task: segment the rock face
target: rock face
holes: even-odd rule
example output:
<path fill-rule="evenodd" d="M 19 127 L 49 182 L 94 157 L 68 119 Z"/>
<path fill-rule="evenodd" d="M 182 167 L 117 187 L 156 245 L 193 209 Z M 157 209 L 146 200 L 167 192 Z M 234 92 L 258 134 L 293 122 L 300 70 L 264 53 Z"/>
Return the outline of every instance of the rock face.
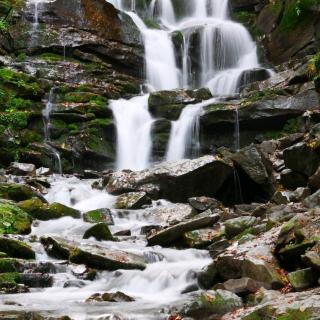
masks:
<path fill-rule="evenodd" d="M 219 189 L 232 172 L 232 164 L 216 158 L 212 156 L 205 156 L 201 158 L 193 160 L 182 160 L 177 162 L 164 164 L 153 168 L 149 170 L 145 170 L 140 172 L 120 172 L 112 174 L 107 185 L 107 191 L 113 194 L 118 194 L 138 190 L 145 190 L 148 194 L 148 185 L 152 185 L 158 188 L 159 192 L 156 198 L 163 198 L 175 202 L 186 202 L 188 198 L 196 196 L 214 196 Z"/>

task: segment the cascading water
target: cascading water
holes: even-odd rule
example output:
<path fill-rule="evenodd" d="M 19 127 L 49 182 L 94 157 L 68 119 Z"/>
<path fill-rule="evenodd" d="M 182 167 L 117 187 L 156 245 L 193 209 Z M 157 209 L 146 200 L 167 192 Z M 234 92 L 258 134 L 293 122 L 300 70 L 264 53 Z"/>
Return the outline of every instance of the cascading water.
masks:
<path fill-rule="evenodd" d="M 174 1 L 168 0 L 152 0 L 149 5 L 146 16 L 160 23 L 162 29 L 150 29 L 132 8 L 136 8 L 136 1 L 114 0 L 109 2 L 113 3 L 119 10 L 130 10 L 128 13 L 142 33 L 145 49 L 146 86 L 151 90 L 168 90 L 181 87 L 185 88 L 208 87 L 215 97 L 234 94 L 239 91 L 241 77 L 244 73 L 259 67 L 255 44 L 252 40 L 248 31 L 241 24 L 230 21 L 228 11 L 228 0 L 189 0 L 184 3 L 178 17 L 175 12 Z M 199 132 L 196 128 L 203 106 L 199 104 L 195 106 L 188 106 L 181 114 L 180 119 L 173 123 L 166 159 L 171 160 L 176 160 L 187 156 L 186 150 L 191 148 L 199 149 L 199 142 L 193 134 Z M 182 48 L 182 53 L 180 58 L 175 51 L 171 35 L 178 30 L 183 37 Z M 151 149 L 151 131 L 148 135 L 150 141 L 145 145 Z M 118 146 L 118 149 L 131 149 L 126 141 L 126 146 Z M 136 168 L 137 164 L 127 162 L 128 167 Z M 139 167 L 141 168 L 149 162 L 144 161 Z M 118 130 L 118 135 L 127 134 Z M 117 142 L 124 141 L 120 136 Z M 190 155 L 195 153 L 193 149 Z M 128 157 L 133 159 L 134 155 Z"/>
<path fill-rule="evenodd" d="M 55 100 L 55 91 L 58 89 L 54 87 L 52 88 L 51 88 L 46 106 L 43 112 L 44 127 L 45 143 L 52 153 L 54 157 L 55 161 L 55 167 L 59 174 L 63 173 L 61 159 L 59 152 L 52 146 L 51 140 L 51 136 L 50 132 L 51 128 L 51 120 L 50 116 L 52 111 L 53 111 Z"/>

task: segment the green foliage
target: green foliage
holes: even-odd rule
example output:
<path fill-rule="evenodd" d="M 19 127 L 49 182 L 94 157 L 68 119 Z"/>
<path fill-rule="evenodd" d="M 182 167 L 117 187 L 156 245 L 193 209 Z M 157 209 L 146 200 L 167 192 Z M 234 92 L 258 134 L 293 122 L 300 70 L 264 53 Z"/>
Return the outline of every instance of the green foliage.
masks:
<path fill-rule="evenodd" d="M 21 112 L 4 112 L 0 113 L 0 125 L 7 126 L 9 126 L 15 129 L 19 129 L 26 128 L 28 124 L 28 113 L 20 111 Z"/>
<path fill-rule="evenodd" d="M 161 29 L 161 26 L 156 22 L 152 20 L 148 19 L 144 20 L 145 25 L 149 28 L 154 29 Z"/>
<path fill-rule="evenodd" d="M 8 31 L 9 26 L 8 22 L 4 20 L 0 20 L 0 33 L 3 33 Z"/>
<path fill-rule="evenodd" d="M 309 18 L 312 18 L 312 13 L 310 9 L 312 6 L 318 4 L 318 0 L 294 0 L 290 2 L 286 8 L 281 21 L 280 26 L 280 30 L 285 31 L 291 30 L 306 22 Z"/>

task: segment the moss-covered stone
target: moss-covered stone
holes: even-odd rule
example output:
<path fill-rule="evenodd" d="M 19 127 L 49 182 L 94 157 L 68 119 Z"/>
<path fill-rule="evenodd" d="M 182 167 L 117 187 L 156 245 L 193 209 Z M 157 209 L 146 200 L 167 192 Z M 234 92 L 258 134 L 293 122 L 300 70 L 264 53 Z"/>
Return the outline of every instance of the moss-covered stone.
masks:
<path fill-rule="evenodd" d="M 18 206 L 26 212 L 30 214 L 33 218 L 41 220 L 46 220 L 57 219 L 68 216 L 75 218 L 80 218 L 81 215 L 79 211 L 61 204 L 59 203 L 47 204 L 38 199 L 31 199 L 19 203 Z"/>
<path fill-rule="evenodd" d="M 23 201 L 37 196 L 35 192 L 29 187 L 27 185 L 17 184 L 12 184 L 0 183 L 0 198 L 16 201 Z"/>
<path fill-rule="evenodd" d="M 96 224 L 88 229 L 84 234 L 83 238 L 86 239 L 93 237 L 97 240 L 100 241 L 104 240 L 105 241 L 113 241 L 114 239 L 111 232 L 110 231 L 108 225 L 105 223 L 101 222 L 101 223 Z"/>
<path fill-rule="evenodd" d="M 9 273 L 4 273 L 0 274 L 0 287 L 12 286 L 18 284 L 20 281 L 21 283 L 21 276 L 19 273 L 15 272 L 7 272 Z"/>
<path fill-rule="evenodd" d="M 228 220 L 224 223 L 225 229 L 225 233 L 228 239 L 230 239 L 240 234 L 249 228 L 253 226 L 257 221 L 258 220 L 254 217 L 248 216 L 243 216 L 245 217 L 241 217 Z"/>
<path fill-rule="evenodd" d="M 0 273 L 17 272 L 21 272 L 23 268 L 23 266 L 22 262 L 16 259 L 8 258 L 0 258 Z"/>
<path fill-rule="evenodd" d="M 9 257 L 27 259 L 35 259 L 35 253 L 30 246 L 21 241 L 16 240 L 0 236 L 0 251 L 6 253 Z"/>
<path fill-rule="evenodd" d="M 102 222 L 108 224 L 108 225 L 112 225 L 114 223 L 110 209 L 97 209 L 84 213 L 83 215 L 83 219 L 85 222 L 94 223 L 98 223 Z"/>
<path fill-rule="evenodd" d="M 316 284 L 318 277 L 317 273 L 310 268 L 299 270 L 290 273 L 288 274 L 288 278 L 293 288 L 297 291 L 301 291 L 311 287 Z"/>
<path fill-rule="evenodd" d="M 21 209 L 13 204 L 8 202 L 0 201 L 0 234 L 27 234 L 31 232 L 31 219 L 29 215 Z"/>

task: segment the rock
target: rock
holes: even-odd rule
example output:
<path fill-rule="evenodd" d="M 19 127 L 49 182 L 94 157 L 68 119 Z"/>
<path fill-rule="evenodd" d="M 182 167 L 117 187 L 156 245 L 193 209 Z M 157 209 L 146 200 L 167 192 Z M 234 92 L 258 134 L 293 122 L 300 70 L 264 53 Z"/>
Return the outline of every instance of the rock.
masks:
<path fill-rule="evenodd" d="M 114 223 L 111 211 L 112 210 L 105 208 L 101 209 L 98 209 L 87 212 L 83 214 L 83 219 L 85 222 L 94 223 L 98 223 L 102 222 L 107 224 L 109 225 L 113 225 Z"/>
<path fill-rule="evenodd" d="M 305 175 L 309 177 L 313 175 L 316 171 L 319 166 L 320 162 L 320 158 L 316 152 L 305 142 L 301 142 L 293 146 L 288 148 L 283 151 L 283 156 L 285 163 L 286 167 L 293 170 Z"/>
<path fill-rule="evenodd" d="M 83 264 L 90 268 L 112 271 L 119 269 L 133 269 L 144 270 L 146 266 L 143 258 L 137 255 L 121 251 L 110 250 L 98 245 L 81 245 L 74 242 L 71 242 L 64 239 L 49 237 L 42 237 L 41 241 L 48 255 L 60 259 L 69 259 L 71 263 L 79 264 Z"/>
<path fill-rule="evenodd" d="M 91 237 L 93 237 L 97 240 L 100 241 L 104 240 L 105 241 L 114 241 L 114 239 L 111 233 L 107 224 L 102 222 L 100 223 L 98 223 L 88 229 L 84 234 L 83 239 L 87 239 Z"/>
<path fill-rule="evenodd" d="M 320 190 L 318 190 L 318 191 L 308 197 L 304 199 L 303 203 L 306 207 L 311 208 L 315 208 L 319 207 L 320 203 Z"/>
<path fill-rule="evenodd" d="M 301 202 L 311 195 L 311 192 L 309 188 L 305 188 L 302 187 L 298 188 L 295 191 L 294 190 L 290 196 L 290 200 L 293 202 Z"/>
<path fill-rule="evenodd" d="M 320 270 L 320 244 L 319 241 L 316 245 L 309 250 L 302 256 L 302 260 L 304 263 L 306 265 L 311 267 L 319 272 Z"/>
<path fill-rule="evenodd" d="M 50 168 L 41 167 L 37 169 L 36 170 L 36 176 L 48 176 L 52 174 L 52 172 Z"/>
<path fill-rule="evenodd" d="M 203 229 L 195 230 L 184 233 L 183 237 L 187 247 L 194 248 L 202 249 L 207 247 L 211 244 L 220 240 L 223 238 L 223 233 L 222 233 L 220 228 L 215 228 L 217 229 L 209 228 L 211 229 L 205 228 L 207 229 Z"/>
<path fill-rule="evenodd" d="M 267 161 L 262 154 L 255 145 L 251 145 L 242 149 L 233 155 L 232 154 L 232 159 L 236 164 L 238 166 L 245 172 L 252 181 L 263 189 L 266 193 L 270 195 L 272 193 L 273 189 L 271 177 L 269 173 L 269 169 L 266 165 Z"/>
<path fill-rule="evenodd" d="M 24 242 L 1 236 L 0 237 L 0 251 L 6 253 L 9 257 L 25 259 L 35 259 L 35 253 L 31 248 L 31 247 L 24 243 Z"/>
<path fill-rule="evenodd" d="M 145 205 L 147 205 L 151 204 L 151 200 L 147 195 L 145 192 L 131 192 L 122 195 L 118 197 L 115 204 L 115 208 L 118 209 L 139 209 Z"/>
<path fill-rule="evenodd" d="M 211 212 L 204 212 L 204 213 L 194 218 L 184 222 L 175 225 L 162 230 L 146 238 L 149 246 L 159 245 L 164 246 L 168 246 L 172 245 L 186 232 L 206 227 L 211 226 L 219 220 L 220 216 L 215 214 L 211 214 Z"/>
<path fill-rule="evenodd" d="M 210 256 L 214 259 L 215 258 L 219 255 L 226 249 L 230 246 L 231 243 L 226 239 L 223 239 L 222 237 L 222 239 L 216 242 L 215 242 L 208 247 L 209 252 Z"/>
<path fill-rule="evenodd" d="M 47 221 L 45 220 L 57 219 L 68 216 L 75 218 L 80 218 L 81 215 L 79 211 L 61 204 L 57 203 L 48 204 L 44 203 L 38 199 L 32 199 L 17 203 L 19 204 L 17 205 L 35 219 L 42 220 Z"/>
<path fill-rule="evenodd" d="M 0 183 L 0 198 L 16 201 L 22 201 L 30 199 L 34 197 L 38 197 L 38 194 L 31 188 L 24 184 L 17 184 L 9 183 L 11 184 L 4 183 Z"/>
<path fill-rule="evenodd" d="M 0 273 L 4 273 L 21 272 L 24 270 L 24 266 L 23 262 L 17 259 L 9 258 L 0 258 Z"/>
<path fill-rule="evenodd" d="M 208 318 L 217 318 L 222 315 L 226 313 L 242 307 L 243 304 L 241 298 L 234 294 L 230 292 L 223 290 L 219 290 L 215 291 L 211 290 L 209 291 L 201 292 L 192 294 L 190 302 L 186 303 L 179 312 L 182 316 L 186 316 L 198 320 Z"/>
<path fill-rule="evenodd" d="M 299 187 L 304 187 L 307 185 L 308 181 L 308 177 L 303 174 L 300 173 L 292 170 L 290 169 L 286 169 L 282 171 L 280 176 L 281 180 L 280 180 L 282 185 L 286 188 L 294 190 L 295 189 Z"/>
<path fill-rule="evenodd" d="M 31 225 L 32 219 L 28 214 L 12 203 L 0 200 L 0 234 L 29 234 L 31 231 Z"/>
<path fill-rule="evenodd" d="M 247 277 L 267 284 L 274 288 L 280 288 L 285 284 L 279 271 L 279 266 L 273 255 L 275 244 L 274 244 L 277 237 L 280 232 L 280 228 L 274 228 L 269 231 L 252 240 L 236 246 L 231 246 L 218 256 L 216 264 L 218 274 L 221 278 L 226 280 Z"/>
<path fill-rule="evenodd" d="M 20 282 L 27 286 L 31 288 L 44 288 L 51 287 L 53 284 L 53 277 L 48 274 L 36 273 L 24 273 L 20 275 L 21 279 Z"/>
<path fill-rule="evenodd" d="M 225 232 L 227 238 L 230 239 L 238 235 L 247 229 L 253 226 L 257 223 L 257 218 L 250 216 L 243 216 L 245 217 L 241 217 L 228 220 L 224 222 Z"/>
<path fill-rule="evenodd" d="M 87 285 L 86 284 L 84 281 L 78 280 L 69 280 L 65 282 L 63 286 L 64 288 L 68 288 L 72 287 L 77 288 L 81 288 Z"/>
<path fill-rule="evenodd" d="M 206 267 L 201 271 L 197 274 L 197 281 L 200 288 L 205 289 L 207 290 L 212 288 L 217 281 L 217 269 L 215 263 L 212 263 Z"/>
<path fill-rule="evenodd" d="M 295 271 L 288 274 L 288 278 L 293 288 L 297 291 L 301 291 L 307 289 L 311 287 L 317 283 L 318 276 L 316 272 L 315 272 L 310 268 L 306 269 L 304 269 Z"/>
<path fill-rule="evenodd" d="M 301 255 L 305 254 L 306 250 L 312 247 L 316 242 L 320 234 L 320 226 L 319 209 L 314 209 L 307 212 L 298 214 L 294 217 L 288 222 L 283 225 L 280 232 L 276 243 L 275 252 L 281 262 L 289 268 L 291 269 L 301 263 Z"/>
<path fill-rule="evenodd" d="M 207 197 L 196 197 L 188 199 L 189 204 L 194 208 L 200 212 L 205 211 L 209 209 L 213 209 L 218 208 L 223 205 L 220 202 L 215 199 Z"/>
<path fill-rule="evenodd" d="M 167 163 L 139 172 L 119 172 L 112 174 L 107 185 L 107 191 L 112 194 L 119 194 L 127 192 L 131 192 L 136 190 L 144 185 L 151 184 L 159 186 L 159 191 L 158 198 L 167 199 L 173 202 L 186 202 L 190 197 L 203 196 L 211 197 L 215 195 L 232 172 L 233 168 L 231 163 L 211 156 L 205 156 L 200 158 L 192 160 L 183 160 L 171 163 Z"/>
<path fill-rule="evenodd" d="M 12 164 L 11 162 L 9 169 L 8 167 L 8 172 L 11 174 L 19 176 L 35 175 L 36 171 L 36 168 L 34 164 L 31 164 L 14 162 Z"/>
<path fill-rule="evenodd" d="M 163 226 L 159 225 L 147 225 L 149 226 L 145 226 L 141 227 L 140 234 L 143 235 L 155 234 L 156 233 L 163 229 Z"/>
<path fill-rule="evenodd" d="M 309 183 L 310 187 L 314 190 L 316 190 L 320 189 L 320 166 L 316 171 L 309 179 Z"/>
<path fill-rule="evenodd" d="M 95 301 L 100 302 L 104 301 L 105 302 L 132 302 L 136 300 L 133 298 L 119 291 L 118 291 L 114 293 L 109 293 L 107 292 L 102 294 L 98 294 L 98 293 L 93 295 L 86 300 L 86 302 L 90 302 Z"/>
<path fill-rule="evenodd" d="M 221 284 L 217 284 L 214 288 L 216 289 L 220 289 L 229 291 L 234 293 L 238 295 L 247 295 L 251 293 L 255 293 L 257 291 L 262 287 L 266 288 L 267 289 L 271 289 L 270 285 L 265 283 L 259 282 L 247 277 L 245 278 L 235 279 L 231 279 Z"/>
<path fill-rule="evenodd" d="M 286 191 L 276 191 L 273 196 L 271 200 L 273 202 L 278 205 L 287 204 L 290 202 L 290 192 Z"/>

